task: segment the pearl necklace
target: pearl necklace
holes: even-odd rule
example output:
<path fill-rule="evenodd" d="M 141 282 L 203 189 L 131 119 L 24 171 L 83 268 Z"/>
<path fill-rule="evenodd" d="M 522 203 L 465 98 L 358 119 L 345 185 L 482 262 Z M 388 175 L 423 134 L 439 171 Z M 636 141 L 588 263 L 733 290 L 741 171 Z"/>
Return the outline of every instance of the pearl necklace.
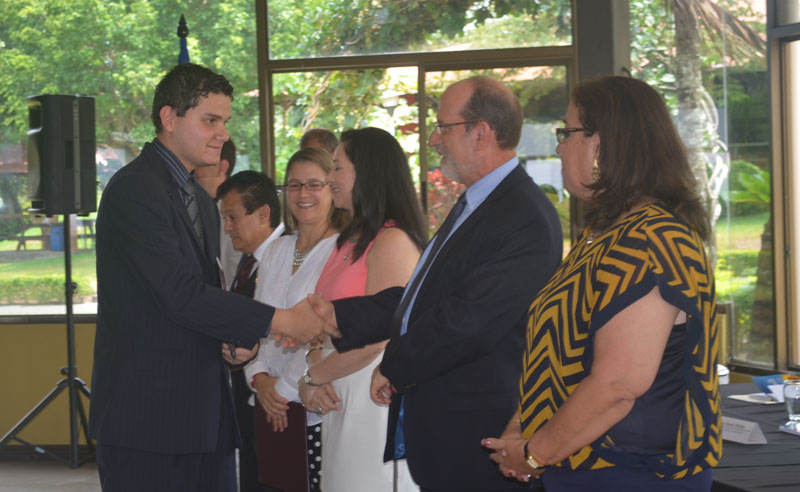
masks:
<path fill-rule="evenodd" d="M 298 250 L 296 242 L 293 254 L 293 267 L 299 268 L 301 266 L 308 255 L 320 241 L 324 238 L 328 231 L 330 226 L 328 226 L 323 233 L 311 247 L 306 251 L 302 253 Z"/>

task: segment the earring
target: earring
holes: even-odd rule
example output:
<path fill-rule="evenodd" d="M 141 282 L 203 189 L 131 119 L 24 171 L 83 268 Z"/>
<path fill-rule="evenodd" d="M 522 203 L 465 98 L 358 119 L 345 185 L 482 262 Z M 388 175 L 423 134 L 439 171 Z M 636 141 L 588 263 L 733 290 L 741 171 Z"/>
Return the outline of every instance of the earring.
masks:
<path fill-rule="evenodd" d="M 599 180 L 601 176 L 601 172 L 598 163 L 597 159 L 595 158 L 593 162 L 592 173 L 591 172 L 592 182 L 595 183 Z"/>

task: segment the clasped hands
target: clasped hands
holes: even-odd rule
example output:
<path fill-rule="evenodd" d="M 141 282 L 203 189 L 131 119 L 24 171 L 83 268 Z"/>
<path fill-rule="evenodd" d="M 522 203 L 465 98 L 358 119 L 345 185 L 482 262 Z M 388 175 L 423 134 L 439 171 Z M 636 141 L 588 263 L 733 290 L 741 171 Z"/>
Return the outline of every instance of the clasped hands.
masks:
<path fill-rule="evenodd" d="M 275 339 L 285 348 L 292 347 L 314 341 L 322 341 L 327 335 L 337 339 L 341 337 L 336 320 L 333 305 L 316 294 L 309 294 L 305 299 L 289 309 L 276 309 L 273 317 L 270 331 L 275 335 Z M 222 355 L 229 364 L 236 365 L 246 363 L 256 355 L 259 346 L 257 343 L 251 350 L 226 343 L 222 343 Z"/>
<path fill-rule="evenodd" d="M 482 446 L 494 451 L 490 455 L 490 459 L 497 464 L 502 475 L 509 478 L 514 478 L 521 482 L 527 483 L 533 478 L 538 478 L 547 468 L 534 469 L 529 465 L 523 449 L 527 440 L 522 437 L 521 425 L 517 419 L 512 420 L 499 438 L 486 438 L 481 441 Z"/>

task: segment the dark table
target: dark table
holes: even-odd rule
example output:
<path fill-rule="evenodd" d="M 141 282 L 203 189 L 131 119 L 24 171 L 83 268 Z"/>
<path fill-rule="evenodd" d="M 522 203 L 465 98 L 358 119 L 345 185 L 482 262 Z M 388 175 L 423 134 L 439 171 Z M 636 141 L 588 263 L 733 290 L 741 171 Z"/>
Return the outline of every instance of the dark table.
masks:
<path fill-rule="evenodd" d="M 720 385 L 722 412 L 724 416 L 745 420 L 758 423 L 767 440 L 766 445 L 746 445 L 724 440 L 722 460 L 713 472 L 713 492 L 800 492 L 800 436 L 795 436 L 778 430 L 778 426 L 787 421 L 786 407 L 782 404 L 767 405 L 750 403 L 730 399 L 726 397 L 736 394 L 749 394 L 759 392 L 758 387 L 753 383 Z"/>

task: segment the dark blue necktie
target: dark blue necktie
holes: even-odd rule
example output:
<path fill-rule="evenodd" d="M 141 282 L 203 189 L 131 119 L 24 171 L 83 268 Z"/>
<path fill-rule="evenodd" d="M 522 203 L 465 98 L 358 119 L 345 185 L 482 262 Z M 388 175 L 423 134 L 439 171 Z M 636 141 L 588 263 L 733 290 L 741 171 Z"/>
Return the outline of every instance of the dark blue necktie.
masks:
<path fill-rule="evenodd" d="M 466 206 L 466 191 L 459 198 L 435 236 L 433 244 L 423 265 L 420 269 L 410 285 L 405 290 L 403 298 L 395 313 L 395 322 L 401 320 L 411 301 L 417 291 L 422 280 L 427 274 L 430 267 L 451 231 L 457 220 L 459 218 Z"/>
<path fill-rule="evenodd" d="M 466 195 L 464 192 L 459 198 L 441 227 L 434 238 L 434 242 L 422 267 L 417 274 L 410 286 L 406 288 L 403 298 L 395 313 L 395 318 L 394 322 L 398 322 L 402 323 L 402 318 L 419 286 L 422 280 L 426 275 L 432 263 L 437 256 L 445 241 L 451 232 L 454 225 L 466 206 Z M 401 459 L 405 457 L 404 433 L 404 396 L 400 395 L 401 400 L 394 440 L 394 459 Z M 401 334 L 403 333 L 402 324 L 401 326 Z"/>

